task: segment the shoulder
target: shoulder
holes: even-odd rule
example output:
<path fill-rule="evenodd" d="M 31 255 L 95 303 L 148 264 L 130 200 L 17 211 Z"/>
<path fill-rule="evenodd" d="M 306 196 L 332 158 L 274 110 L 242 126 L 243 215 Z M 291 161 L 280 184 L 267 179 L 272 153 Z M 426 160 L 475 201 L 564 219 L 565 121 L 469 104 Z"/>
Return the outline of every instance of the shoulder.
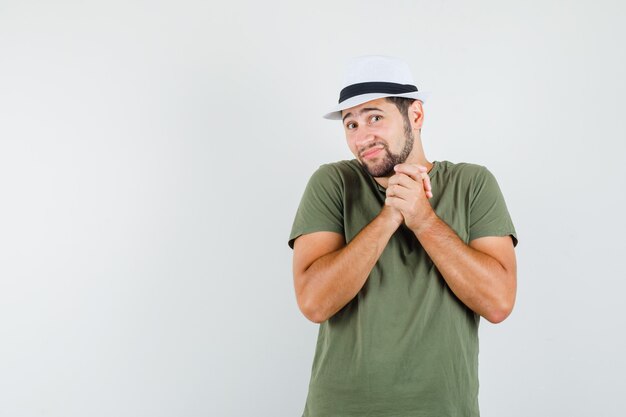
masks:
<path fill-rule="evenodd" d="M 355 173 L 359 170 L 359 166 L 357 161 L 355 159 L 351 160 L 342 160 L 334 162 L 327 163 L 320 165 L 317 171 L 320 171 L 324 173 L 338 175 L 350 175 Z"/>
<path fill-rule="evenodd" d="M 449 181 L 461 182 L 470 184 L 479 181 L 483 181 L 489 177 L 494 177 L 487 167 L 478 164 L 465 162 L 454 163 L 449 161 L 438 161 L 438 169 L 436 173 L 440 175 L 444 178 Z"/>
<path fill-rule="evenodd" d="M 311 181 L 336 185 L 346 185 L 344 184 L 349 183 L 363 175 L 362 170 L 359 166 L 357 160 L 343 160 L 324 164 L 321 164 L 311 176 Z"/>
<path fill-rule="evenodd" d="M 473 163 L 464 162 L 454 163 L 447 161 L 441 161 L 438 173 L 441 176 L 440 181 L 446 187 L 457 192 L 461 191 L 467 194 L 472 202 L 476 196 L 488 194 L 499 193 L 500 189 L 497 180 L 491 171 L 485 166 Z"/>

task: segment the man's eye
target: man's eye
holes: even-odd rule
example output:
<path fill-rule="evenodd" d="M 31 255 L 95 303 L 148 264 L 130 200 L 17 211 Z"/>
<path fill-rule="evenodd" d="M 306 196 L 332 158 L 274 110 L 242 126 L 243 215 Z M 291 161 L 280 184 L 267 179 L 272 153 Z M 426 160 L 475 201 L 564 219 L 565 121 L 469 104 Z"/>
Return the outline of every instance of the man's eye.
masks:
<path fill-rule="evenodd" d="M 372 116 L 370 120 L 373 122 L 375 122 L 381 119 L 382 117 L 383 116 L 375 115 L 373 116 Z"/>
<path fill-rule="evenodd" d="M 356 127 L 356 124 L 352 122 L 349 123 L 345 126 L 349 129 L 354 129 L 352 128 Z"/>

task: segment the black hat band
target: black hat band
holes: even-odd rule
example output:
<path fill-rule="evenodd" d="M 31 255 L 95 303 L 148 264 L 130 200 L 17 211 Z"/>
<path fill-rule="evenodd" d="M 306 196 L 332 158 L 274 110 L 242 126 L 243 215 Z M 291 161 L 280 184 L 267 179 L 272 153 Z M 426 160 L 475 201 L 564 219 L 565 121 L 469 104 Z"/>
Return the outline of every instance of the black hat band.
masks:
<path fill-rule="evenodd" d="M 386 82 L 366 82 L 362 83 L 353 84 L 342 89 L 340 93 L 339 102 L 340 103 L 352 97 L 364 94 L 374 93 L 395 94 L 400 94 L 404 93 L 417 92 L 418 90 L 416 86 L 408 84 L 402 84 Z"/>

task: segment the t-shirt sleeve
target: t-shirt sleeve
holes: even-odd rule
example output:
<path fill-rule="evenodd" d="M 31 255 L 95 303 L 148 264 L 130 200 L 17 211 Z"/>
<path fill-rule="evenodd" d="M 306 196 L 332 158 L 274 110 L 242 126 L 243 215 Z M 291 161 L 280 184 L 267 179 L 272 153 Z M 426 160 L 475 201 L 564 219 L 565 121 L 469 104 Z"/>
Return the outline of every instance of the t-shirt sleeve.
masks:
<path fill-rule="evenodd" d="M 509 235 L 512 237 L 514 246 L 517 246 L 518 241 L 516 232 L 508 211 L 505 201 L 499 186 L 493 174 L 486 167 L 481 167 L 474 181 L 471 194 L 470 205 L 470 225 L 469 240 L 487 236 L 504 236 Z"/>
<path fill-rule="evenodd" d="M 309 180 L 302 197 L 294 220 L 288 242 L 289 246 L 293 249 L 294 240 L 301 235 L 319 231 L 329 231 L 344 234 L 343 207 L 343 182 L 336 168 L 328 164 L 319 167 L 313 174 Z"/>

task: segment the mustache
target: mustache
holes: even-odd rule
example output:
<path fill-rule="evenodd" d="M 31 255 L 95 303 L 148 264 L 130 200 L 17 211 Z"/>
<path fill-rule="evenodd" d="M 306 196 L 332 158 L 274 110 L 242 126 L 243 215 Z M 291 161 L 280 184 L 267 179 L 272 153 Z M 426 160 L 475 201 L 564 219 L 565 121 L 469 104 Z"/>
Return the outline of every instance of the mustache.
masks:
<path fill-rule="evenodd" d="M 366 148 L 361 148 L 359 151 L 359 155 L 362 157 L 364 153 L 365 153 L 371 149 L 377 147 L 381 147 L 386 150 L 388 148 L 386 143 L 380 142 L 376 142 L 370 146 Z"/>

